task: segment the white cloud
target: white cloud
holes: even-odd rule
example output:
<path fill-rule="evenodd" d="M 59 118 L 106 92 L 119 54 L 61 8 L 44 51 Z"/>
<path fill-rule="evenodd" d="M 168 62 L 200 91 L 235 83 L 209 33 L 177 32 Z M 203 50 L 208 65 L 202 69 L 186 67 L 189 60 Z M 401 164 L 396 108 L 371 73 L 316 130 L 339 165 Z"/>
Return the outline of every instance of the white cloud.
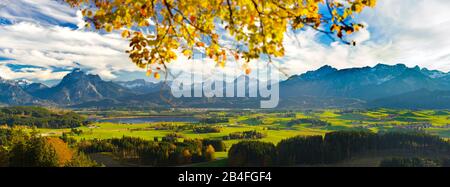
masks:
<path fill-rule="evenodd" d="M 23 21 L 34 22 L 41 24 L 49 25 L 71 23 L 76 24 L 77 20 L 75 16 L 75 11 L 68 6 L 62 5 L 62 3 L 54 0 L 3 0 L 4 7 L 0 5 L 0 16 L 9 20 L 13 22 L 19 22 Z"/>
<path fill-rule="evenodd" d="M 376 65 L 378 63 L 394 64 L 403 63 L 411 67 L 417 65 L 431 69 L 436 69 L 444 71 L 450 71 L 450 37 L 447 32 L 450 28 L 450 1 L 446 0 L 410 0 L 406 1 L 394 0 L 379 0 L 376 9 L 366 9 L 359 18 L 360 21 L 365 23 L 368 27 L 350 38 L 358 41 L 359 45 L 355 47 L 337 43 L 327 45 L 320 43 L 316 32 L 311 30 L 297 34 L 298 41 L 293 37 L 286 40 L 286 57 L 281 59 L 284 69 L 292 74 L 296 74 L 315 69 L 327 64 L 339 68 L 344 68 L 370 66 Z"/>
<path fill-rule="evenodd" d="M 125 51 L 127 46 L 127 42 L 120 38 L 117 34 L 101 35 L 97 33 L 78 30 L 72 30 L 69 28 L 57 26 L 43 26 L 35 23 L 21 22 L 16 24 L 0 26 L 0 56 L 6 57 L 14 59 L 13 64 L 30 65 L 51 69 L 54 67 L 75 67 L 79 66 L 90 71 L 92 73 L 96 73 L 107 79 L 111 79 L 116 78 L 114 72 L 126 70 L 131 72 L 140 70 L 130 63 Z"/>
<path fill-rule="evenodd" d="M 54 72 L 50 70 L 49 69 L 45 70 L 38 68 L 26 68 L 26 71 L 21 72 L 17 72 L 13 71 L 8 67 L 2 64 L 0 66 L 1 78 L 10 79 L 22 79 L 24 78 L 30 80 L 49 80 L 62 79 L 64 75 L 65 75 L 69 72 Z"/>
<path fill-rule="evenodd" d="M 0 72 L 0 77 L 21 78 L 25 78 L 29 77 L 41 80 L 46 80 L 59 79 L 67 73 L 66 71 L 60 71 L 54 72 L 54 75 L 49 75 L 55 69 L 79 67 L 92 73 L 97 74 L 106 79 L 112 79 L 117 78 L 117 74 L 125 71 L 128 72 L 142 71 L 130 62 L 128 56 L 125 52 L 129 43 L 120 37 L 119 33 L 105 34 L 83 30 L 84 22 L 81 17 L 80 11 L 72 9 L 68 6 L 56 1 L 46 0 L 16 0 L 7 2 L 7 6 L 0 6 L 0 16 L 13 24 L 0 25 L 0 57 L 6 57 L 14 60 L 4 61 L 0 61 L 2 68 Z M 4 64 L 27 65 L 42 67 L 34 71 L 14 70 Z M 78 29 L 73 27 L 78 25 Z"/>

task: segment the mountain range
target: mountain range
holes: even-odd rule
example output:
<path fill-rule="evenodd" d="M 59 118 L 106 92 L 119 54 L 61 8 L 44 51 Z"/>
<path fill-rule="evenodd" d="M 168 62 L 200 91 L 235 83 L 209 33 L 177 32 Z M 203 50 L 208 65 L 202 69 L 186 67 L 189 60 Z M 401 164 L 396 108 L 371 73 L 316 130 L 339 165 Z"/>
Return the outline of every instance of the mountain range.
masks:
<path fill-rule="evenodd" d="M 308 72 L 298 76 L 294 76 L 286 81 L 280 83 L 281 88 L 281 98 L 293 102 L 304 97 L 312 97 L 314 101 L 318 99 L 328 98 L 328 100 L 341 100 L 345 98 L 349 99 L 343 103 L 335 102 L 330 102 L 321 107 L 325 107 L 334 105 L 351 107 L 351 106 L 374 107 L 397 107 L 404 106 L 407 108 L 434 108 L 433 106 L 415 105 L 416 100 L 421 100 L 425 103 L 434 98 L 439 98 L 441 105 L 437 108 L 450 108 L 450 99 L 441 96 L 449 93 L 440 91 L 450 91 L 450 74 L 438 71 L 432 71 L 424 68 L 422 69 L 418 67 L 410 68 L 402 64 L 390 65 L 379 64 L 373 67 L 354 68 L 339 70 L 329 66 L 325 66 L 315 71 Z M 385 102 L 394 97 L 400 97 L 407 94 L 409 99 L 403 100 L 401 105 L 397 104 L 393 105 L 394 102 Z"/>
<path fill-rule="evenodd" d="M 379 64 L 373 67 L 353 68 L 339 70 L 330 66 L 324 66 L 319 69 L 302 74 L 293 76 L 286 80 L 279 83 L 280 89 L 280 99 L 279 108 L 352 108 L 377 107 L 398 108 L 411 108 L 450 109 L 450 73 L 416 67 L 410 68 L 402 64 L 394 65 Z M 0 104 L 9 105 L 50 105 L 81 108 L 92 107 L 99 108 L 122 107 L 199 107 L 228 108 L 255 108 L 259 107 L 260 98 L 174 98 L 169 90 L 161 83 L 152 83 L 142 79 L 116 82 L 103 80 L 97 75 L 87 74 L 79 69 L 75 69 L 64 77 L 57 86 L 49 87 L 40 83 L 34 83 L 24 80 L 10 80 L 0 79 Z M 244 77 L 246 81 L 246 90 L 252 86 L 250 78 Z"/>

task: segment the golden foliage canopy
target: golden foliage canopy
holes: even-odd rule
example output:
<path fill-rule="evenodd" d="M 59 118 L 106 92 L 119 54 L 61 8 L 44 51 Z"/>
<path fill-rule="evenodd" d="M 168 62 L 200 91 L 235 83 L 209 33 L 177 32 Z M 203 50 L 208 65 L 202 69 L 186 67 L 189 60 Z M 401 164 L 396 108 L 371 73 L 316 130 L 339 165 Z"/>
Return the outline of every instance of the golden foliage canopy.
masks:
<path fill-rule="evenodd" d="M 66 163 L 70 162 L 72 158 L 74 153 L 73 152 L 65 142 L 59 138 L 51 137 L 49 137 L 45 139 L 47 144 L 53 148 L 54 149 L 58 159 L 58 162 L 60 166 L 64 166 Z"/>
<path fill-rule="evenodd" d="M 158 70 L 165 68 L 167 63 L 177 59 L 178 52 L 192 59 L 194 52 L 200 52 L 215 61 L 218 65 L 223 66 L 229 57 L 246 62 L 264 55 L 270 58 L 283 56 L 285 50 L 283 44 L 285 33 L 288 29 L 299 30 L 308 27 L 315 29 L 351 45 L 355 45 L 355 41 L 343 41 L 344 36 L 357 31 L 364 26 L 353 21 L 353 16 L 367 7 L 372 7 L 376 6 L 376 0 L 63 0 L 72 6 L 80 8 L 88 26 L 98 30 L 104 30 L 108 32 L 120 30 L 122 37 L 130 39 L 130 48 L 127 52 L 132 62 L 142 68 L 147 68 L 155 77 L 159 77 Z M 224 37 L 226 31 L 233 39 L 232 46 L 225 46 Z M 142 28 L 151 29 L 151 33 L 141 32 Z"/>

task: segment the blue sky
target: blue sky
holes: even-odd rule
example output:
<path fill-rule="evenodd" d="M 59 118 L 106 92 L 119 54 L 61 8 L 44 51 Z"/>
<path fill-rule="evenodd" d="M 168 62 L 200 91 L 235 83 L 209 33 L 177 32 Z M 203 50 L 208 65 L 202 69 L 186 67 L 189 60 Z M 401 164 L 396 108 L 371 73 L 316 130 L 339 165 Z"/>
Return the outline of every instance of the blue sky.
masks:
<path fill-rule="evenodd" d="M 0 0 L 0 77 L 11 79 L 31 79 L 35 81 L 53 82 L 60 79 L 74 68 L 80 68 L 91 73 L 98 74 L 107 80 L 129 80 L 137 78 L 144 78 L 144 72 L 129 61 L 125 52 L 129 43 L 121 38 L 119 33 L 113 33 L 107 34 L 89 31 L 82 28 L 84 24 L 79 11 L 52 0 Z M 447 33 L 450 28 L 450 0 L 379 0 L 376 8 L 372 10 L 365 10 L 357 19 L 364 23 L 368 28 L 352 36 L 351 40 L 357 40 L 360 45 L 353 47 L 333 42 L 324 42 L 323 36 L 314 31 L 310 30 L 299 32 L 288 32 L 285 40 L 286 56 L 275 60 L 284 71 L 291 75 L 297 74 L 316 69 L 326 64 L 339 68 L 373 66 L 379 63 L 392 64 L 403 63 L 411 67 L 417 65 L 431 69 L 437 69 L 446 72 L 450 71 L 450 38 Z M 216 70 L 214 63 L 198 63 L 194 66 L 190 63 L 186 63 L 187 59 L 182 57 L 170 66 L 174 69 L 197 71 L 200 67 L 201 71 L 223 71 L 233 74 L 241 74 L 230 62 L 226 69 Z"/>

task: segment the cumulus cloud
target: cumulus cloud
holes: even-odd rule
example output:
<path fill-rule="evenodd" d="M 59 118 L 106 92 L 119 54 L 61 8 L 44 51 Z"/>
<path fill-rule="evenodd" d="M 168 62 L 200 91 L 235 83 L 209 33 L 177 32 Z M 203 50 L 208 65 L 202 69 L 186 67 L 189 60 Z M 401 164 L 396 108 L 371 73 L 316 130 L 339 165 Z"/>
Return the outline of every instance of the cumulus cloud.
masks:
<path fill-rule="evenodd" d="M 410 66 L 418 65 L 424 67 L 446 71 L 450 71 L 450 38 L 448 34 L 450 27 L 450 1 L 442 0 L 420 0 L 400 1 L 380 1 L 376 9 L 368 11 L 363 14 L 361 19 L 366 19 L 373 28 L 371 31 L 376 38 L 372 43 L 378 43 L 383 47 L 389 46 L 390 55 L 384 59 L 387 63 L 404 63 Z"/>
<path fill-rule="evenodd" d="M 7 62 L 13 64 L 37 66 L 46 69 L 52 69 L 56 67 L 70 69 L 74 67 L 80 67 L 94 73 L 98 74 L 107 79 L 111 79 L 116 78 L 114 72 L 126 70 L 129 71 L 139 71 L 134 65 L 128 62 L 129 60 L 125 52 L 127 46 L 127 42 L 120 38 L 117 34 L 101 35 L 97 33 L 71 29 L 66 27 L 56 26 L 43 26 L 35 23 L 24 22 L 0 27 L 0 56 L 7 57 L 15 60 Z"/>
<path fill-rule="evenodd" d="M 8 67 L 6 65 L 2 64 L 3 65 L 0 65 L 1 78 L 10 79 L 18 79 L 39 80 L 50 80 L 61 79 L 65 74 L 66 76 L 67 72 L 52 72 L 54 71 L 48 69 L 34 68 L 27 68 L 20 72 L 13 71 Z"/>
<path fill-rule="evenodd" d="M 8 6 L 0 6 L 0 19 L 6 20 L 5 24 L 0 23 L 0 55 L 3 59 L 0 63 L 0 76 L 6 78 L 28 78 L 45 81 L 62 78 L 66 74 L 73 68 L 80 68 L 94 74 L 98 74 L 106 79 L 116 79 L 120 75 L 126 75 L 126 72 L 138 72 L 142 74 L 142 70 L 138 68 L 130 62 L 126 53 L 128 42 L 120 37 L 118 33 L 105 34 L 84 30 L 84 23 L 80 11 L 73 9 L 68 6 L 57 1 L 47 0 L 7 0 L 1 2 Z M 29 66 L 38 67 L 33 69 L 17 68 L 15 69 L 10 67 L 11 64 L 21 66 L 25 65 Z"/>

